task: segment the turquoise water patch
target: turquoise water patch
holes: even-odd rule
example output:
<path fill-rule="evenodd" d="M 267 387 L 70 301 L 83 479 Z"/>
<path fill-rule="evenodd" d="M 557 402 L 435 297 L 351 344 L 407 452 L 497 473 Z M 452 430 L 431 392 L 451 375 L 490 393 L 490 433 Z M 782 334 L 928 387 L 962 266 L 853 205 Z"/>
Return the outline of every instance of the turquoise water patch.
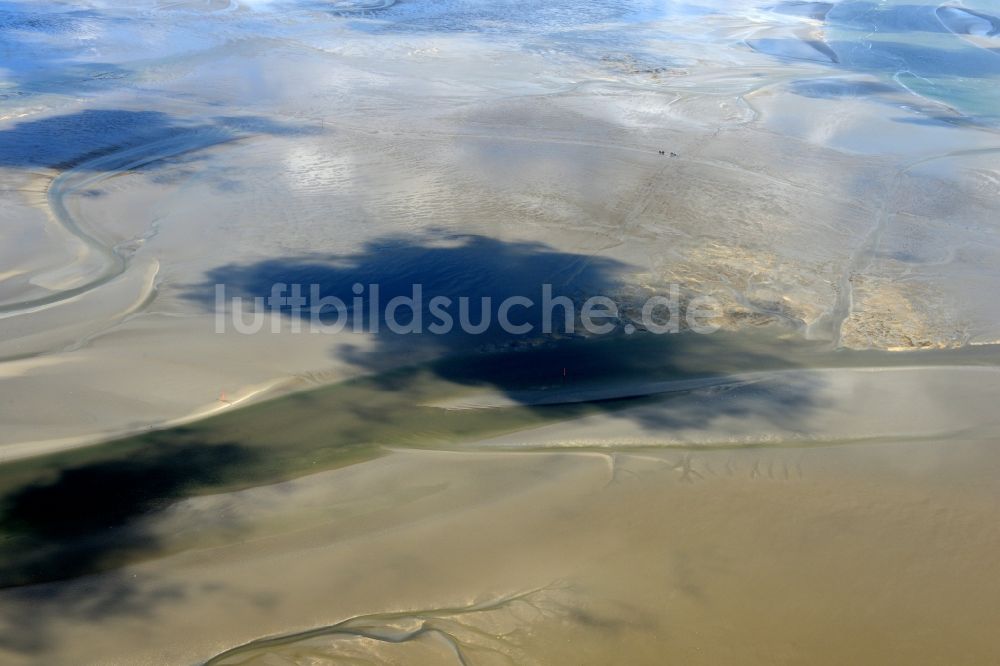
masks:
<path fill-rule="evenodd" d="M 840 2 L 828 14 L 824 35 L 833 50 L 838 54 L 840 67 L 876 75 L 904 86 L 918 95 L 944 104 L 960 113 L 979 121 L 994 124 L 1000 119 L 1000 40 L 993 29 L 1000 21 L 985 8 L 959 11 L 948 6 L 944 11 L 938 3 L 909 2 Z"/>

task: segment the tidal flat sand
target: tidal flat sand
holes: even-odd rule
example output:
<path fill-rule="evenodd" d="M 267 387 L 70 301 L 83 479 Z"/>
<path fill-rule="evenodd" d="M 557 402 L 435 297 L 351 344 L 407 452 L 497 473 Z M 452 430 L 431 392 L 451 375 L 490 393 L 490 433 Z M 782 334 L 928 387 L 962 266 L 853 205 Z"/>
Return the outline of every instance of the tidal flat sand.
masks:
<path fill-rule="evenodd" d="M 901 354 L 831 352 L 816 344 L 788 341 L 767 355 L 773 331 L 751 343 L 741 335 L 683 336 L 666 347 L 662 337 L 596 341 L 442 361 L 279 398 L 185 426 L 80 449 L 8 462 L 3 482 L 4 659 L 13 663 L 390 663 L 656 663 L 675 658 L 694 663 L 777 663 L 905 660 L 917 663 L 980 663 L 994 654 L 990 619 L 1000 610 L 992 555 L 1000 537 L 994 518 L 997 483 L 996 353 L 993 348 Z M 568 384 L 556 378 L 563 363 L 578 370 Z"/>
<path fill-rule="evenodd" d="M 618 2 L 69 0 L 0 5 L 0 583 L 0 661 L 6 664 L 137 664 L 994 663 L 1000 602 L 996 571 L 1000 373 L 1000 232 L 999 12 L 987 2 Z M 611 335 L 397 334 L 362 326 L 324 335 L 303 331 L 310 317 L 266 304 L 261 330 L 247 335 L 231 299 L 266 299 L 276 284 L 317 285 L 350 303 L 354 284 L 378 284 L 386 301 L 420 284 L 428 296 L 539 299 L 543 284 L 576 306 L 601 294 L 621 305 Z M 711 298 L 718 333 L 655 335 L 642 322 L 643 303 L 678 292 L 681 304 Z"/>
<path fill-rule="evenodd" d="M 692 663 L 841 663 L 845 662 L 988 663 L 995 653 L 990 620 L 999 612 L 995 552 L 1000 537 L 994 516 L 998 459 L 992 441 L 953 440 L 804 448 L 536 453 L 392 452 L 377 460 L 276 485 L 178 502 L 145 527 L 143 539 L 209 536 L 219 544 L 61 583 L 35 585 L 3 592 L 7 663 L 207 663 L 218 664 L 331 663 L 661 663 L 672 658 Z"/>

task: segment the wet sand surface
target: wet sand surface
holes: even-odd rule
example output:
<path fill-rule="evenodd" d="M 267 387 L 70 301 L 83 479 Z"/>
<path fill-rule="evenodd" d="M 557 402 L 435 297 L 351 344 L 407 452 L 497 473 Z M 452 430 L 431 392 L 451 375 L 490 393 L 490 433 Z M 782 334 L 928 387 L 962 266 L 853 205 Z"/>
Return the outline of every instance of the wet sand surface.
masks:
<path fill-rule="evenodd" d="M 178 502 L 157 520 L 163 533 L 204 530 L 225 543 L 65 583 L 32 586 L 2 593 L 9 624 L 7 663 L 197 663 L 218 652 L 212 664 L 353 663 L 661 663 L 678 659 L 690 663 L 868 663 L 901 660 L 913 663 L 988 663 L 996 653 L 991 628 L 998 609 L 995 505 L 998 462 L 993 441 L 954 441 L 762 450 L 523 453 L 394 452 L 375 461 L 274 486 Z"/>
<path fill-rule="evenodd" d="M 906 660 L 915 663 L 983 663 L 996 654 L 991 628 L 1000 605 L 996 579 L 998 451 L 996 356 L 994 349 L 886 354 L 831 352 L 791 341 L 768 357 L 769 334 L 750 346 L 745 336 L 677 337 L 670 345 L 691 344 L 677 355 L 658 338 L 601 341 L 440 362 L 282 398 L 171 430 L 6 464 L 4 478 L 3 641 L 9 663 L 601 663 L 725 662 L 776 663 Z M 549 377 L 564 362 L 580 371 L 568 384 Z"/>
<path fill-rule="evenodd" d="M 989 2 L 559 2 L 88 1 L 0 3 L 0 661 L 13 664 L 608 663 L 992 663 L 999 657 L 992 630 L 1000 616 L 997 499 L 1000 374 L 1000 261 L 999 10 Z M 295 333 L 296 315 L 272 309 L 263 333 L 241 335 L 215 296 L 267 297 L 274 282 L 316 284 L 348 300 L 353 282 L 381 284 L 386 300 L 420 282 L 429 294 L 537 298 L 543 282 L 576 303 L 600 293 L 624 305 L 617 325 L 638 325 L 642 301 L 680 286 L 682 302 L 708 295 L 718 303 L 716 335 L 505 336 L 403 336 L 348 329 L 334 335 Z"/>
<path fill-rule="evenodd" d="M 3 444 L 49 451 L 204 414 L 235 401 L 369 372 L 371 363 L 343 350 L 372 348 L 369 336 L 215 334 L 214 285 L 226 284 L 231 295 L 258 297 L 274 282 L 433 282 L 446 293 L 477 282 L 479 293 L 501 297 L 514 291 L 503 282 L 530 265 L 536 269 L 522 291 L 548 280 L 571 295 L 600 291 L 628 305 L 681 284 L 685 298 L 708 294 L 723 304 L 721 323 L 730 331 L 775 321 L 808 338 L 851 348 L 917 349 L 997 342 L 997 138 L 990 100 L 1000 60 L 977 40 L 997 40 L 962 13 L 919 4 L 869 6 L 865 3 L 709 6 L 598 4 L 583 14 L 560 5 L 398 4 L 378 11 L 354 5 L 274 1 L 257 3 L 12 4 L 0 20 L 11 50 L 0 101 L 0 185 L 4 193 L 0 281 Z M 834 64 L 798 53 L 818 40 L 838 55 Z M 448 344 L 420 343 L 425 358 L 456 351 Z M 377 341 L 380 368 L 400 362 Z"/>

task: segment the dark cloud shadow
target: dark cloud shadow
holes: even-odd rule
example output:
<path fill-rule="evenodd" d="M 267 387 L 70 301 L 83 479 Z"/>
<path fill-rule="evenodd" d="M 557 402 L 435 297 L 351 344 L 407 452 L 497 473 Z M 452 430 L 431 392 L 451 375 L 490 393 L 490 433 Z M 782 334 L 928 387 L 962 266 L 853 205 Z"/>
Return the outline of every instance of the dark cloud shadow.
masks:
<path fill-rule="evenodd" d="M 207 487 L 238 482 L 231 470 L 244 470 L 258 462 L 256 452 L 233 442 L 214 442 L 192 436 L 188 430 L 178 427 L 167 434 L 157 433 L 122 441 L 91 458 L 81 453 L 81 460 L 52 469 L 39 469 L 36 463 L 8 466 L 3 479 L 6 492 L 0 499 L 0 531 L 5 536 L 0 548 L 0 588 L 74 577 L 90 572 L 114 568 L 144 553 L 158 552 L 161 544 L 134 521 L 167 506 L 175 500 Z M 31 471 L 22 485 L 16 482 L 19 468 Z"/>
<path fill-rule="evenodd" d="M 7 591 L 7 602 L 0 616 L 0 643 L 24 654 L 44 649 L 50 638 L 47 625 L 34 615 L 44 608 L 57 615 L 97 622 L 110 615 L 152 615 L 158 603 L 181 599 L 185 591 L 113 572 L 116 567 L 163 550 L 158 537 L 144 526 L 142 519 L 201 488 L 236 481 L 232 473 L 254 463 L 256 453 L 236 443 L 206 441 L 185 436 L 185 429 L 176 429 L 168 434 L 153 433 L 142 438 L 124 441 L 92 455 L 82 451 L 73 463 L 50 467 L 39 461 L 7 464 L 1 481 L 6 492 L 0 493 L 0 588 L 20 588 Z M 103 576 L 72 585 L 38 585 L 45 582 L 73 579 L 93 572 L 107 572 Z"/>
<path fill-rule="evenodd" d="M 144 434 L 101 445 L 5 464 L 0 483 L 0 586 L 28 605 L 49 604 L 78 619 L 96 622 L 112 614 L 154 613 L 158 604 L 171 603 L 199 591 L 161 587 L 118 574 L 123 565 L 198 546 L 197 536 L 165 536 L 154 529 L 158 513 L 187 497 L 268 484 L 379 456 L 388 447 L 450 447 L 491 435 L 597 413 L 637 422 L 652 433 L 705 425 L 724 415 L 745 414 L 793 425 L 814 406 L 815 386 L 808 381 L 748 384 L 720 382 L 705 397 L 729 390 L 726 400 L 690 400 L 672 410 L 658 383 L 695 378 L 722 378 L 740 371 L 795 367 L 795 357 L 779 347 L 744 344 L 739 336 L 623 334 L 583 336 L 560 329 L 550 335 L 516 335 L 490 325 L 479 335 L 462 332 L 445 335 L 395 333 L 384 326 L 368 332 L 373 346 L 364 352 L 331 342 L 332 354 L 371 374 L 362 378 L 264 402 L 182 427 Z M 225 284 L 231 295 L 268 298 L 274 283 L 319 284 L 324 295 L 353 296 L 353 284 L 379 284 L 383 299 L 412 294 L 412 284 L 422 284 L 426 295 L 501 299 L 521 295 L 537 299 L 543 283 L 553 284 L 553 296 L 578 304 L 591 295 L 617 295 L 630 267 L 608 259 L 560 251 L 539 243 L 507 242 L 482 236 L 427 233 L 373 239 L 356 252 L 343 255 L 318 254 L 219 267 L 188 289 L 187 298 L 214 310 L 215 284 Z M 430 404 L 466 386 L 501 393 L 511 404 L 497 409 L 443 409 Z M 28 623 L 15 611 L 0 639 L 26 653 L 43 648 L 50 628 L 43 622 Z M 272 310 L 288 325 L 296 315 L 282 305 Z M 438 360 L 399 368 L 424 352 Z M 519 322 L 541 324 L 539 313 L 525 312 Z M 212 533 L 212 538 L 239 538 L 240 525 L 233 525 L 231 534 Z M 369 326 L 369 309 L 348 314 Z"/>
<path fill-rule="evenodd" d="M 367 334 L 374 343 L 361 349 L 338 343 L 335 332 L 331 335 L 332 355 L 375 377 L 387 390 L 407 390 L 398 374 L 376 375 L 408 358 L 436 358 L 424 369 L 454 385 L 485 387 L 504 394 L 515 403 L 540 409 L 566 402 L 600 403 L 616 411 L 622 398 L 640 398 L 644 391 L 633 386 L 768 367 L 790 367 L 792 363 L 726 335 L 646 334 L 639 301 L 626 289 L 632 266 L 600 256 L 563 252 L 541 243 L 504 241 L 479 235 L 457 235 L 434 231 L 421 234 L 390 236 L 367 242 L 359 251 L 342 255 L 310 255 L 223 266 L 210 271 L 203 283 L 189 287 L 185 296 L 208 310 L 226 309 L 226 319 L 250 324 L 255 309 L 263 326 L 270 326 L 275 313 L 283 318 L 285 328 L 297 324 L 305 336 L 317 323 Z M 586 329 L 580 316 L 591 297 L 605 297 L 616 306 L 617 316 L 593 320 L 607 330 Z M 775 389 L 774 402 L 789 409 L 808 405 L 809 391 L 796 391 L 786 395 Z M 682 293 L 675 303 L 654 312 L 652 324 L 668 324 L 670 307 L 685 316 L 689 299 Z M 270 299 L 276 291 L 287 296 L 296 284 L 303 299 L 297 309 Z M 309 309 L 322 297 L 333 296 L 346 306 L 342 311 Z M 501 325 L 498 312 L 513 299 L 524 299 Z M 434 299 L 445 299 L 451 329 L 434 328 L 445 321 Z M 386 317 L 393 299 L 405 299 L 391 321 Z M 733 410 L 744 410 L 736 399 L 727 403 Z M 685 423 L 712 418 L 704 412 Z M 225 301 L 217 303 L 220 288 L 225 290 Z M 681 330 L 687 328 L 684 316 L 678 317 Z M 664 420 L 652 427 L 672 425 Z"/>
<path fill-rule="evenodd" d="M 547 284 L 551 298 L 565 305 L 552 308 L 551 329 L 557 337 L 573 333 L 567 325 L 565 303 L 575 308 L 591 295 L 612 295 L 622 287 L 619 276 L 628 266 L 602 257 L 560 252 L 540 243 L 502 241 L 484 236 L 432 231 L 424 234 L 389 236 L 367 242 L 358 252 L 347 254 L 310 254 L 249 264 L 224 265 L 209 272 L 205 282 L 190 287 L 185 296 L 210 309 L 216 306 L 216 285 L 224 285 L 227 299 L 240 297 L 248 309 L 255 299 L 268 314 L 275 311 L 303 320 L 303 328 L 315 321 L 331 327 L 339 321 L 348 330 L 372 333 L 386 352 L 403 349 L 454 352 L 486 349 L 534 340 L 546 326 L 542 305 Z M 307 305 L 294 312 L 289 304 L 272 304 L 271 297 L 275 285 L 288 285 L 283 292 L 286 297 L 295 285 L 300 285 L 299 294 L 310 303 L 318 303 L 316 296 L 337 298 L 346 308 L 341 313 L 332 305 L 315 314 Z M 499 322 L 499 304 L 513 297 L 527 297 L 536 304 L 530 307 L 519 305 L 510 309 L 508 321 L 519 328 L 530 327 L 533 334 L 509 334 Z M 435 313 L 434 299 L 450 299 L 443 307 L 450 313 L 453 325 L 448 332 L 439 332 L 447 322 Z M 394 299 L 419 297 L 421 307 L 415 309 L 404 303 L 387 318 L 387 308 Z"/>
<path fill-rule="evenodd" d="M 179 154 L 224 141 L 257 134 L 278 135 L 301 135 L 320 131 L 313 127 L 288 124 L 258 116 L 219 116 L 201 120 L 186 120 L 163 112 L 108 109 L 88 109 L 75 113 L 41 118 L 18 123 L 0 132 L 0 167 L 65 169 L 86 167 L 89 161 L 152 143 L 174 154 Z M 141 160 L 142 154 L 130 152 L 122 155 L 122 166 Z M 102 160 L 92 166 L 96 171 L 110 171 L 117 165 Z"/>

